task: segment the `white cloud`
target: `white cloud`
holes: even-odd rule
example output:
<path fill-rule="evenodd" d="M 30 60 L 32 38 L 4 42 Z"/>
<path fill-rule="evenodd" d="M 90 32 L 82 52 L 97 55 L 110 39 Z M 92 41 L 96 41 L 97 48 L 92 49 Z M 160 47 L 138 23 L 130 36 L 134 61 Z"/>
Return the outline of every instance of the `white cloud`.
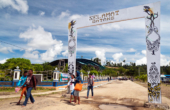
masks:
<path fill-rule="evenodd" d="M 138 60 L 136 60 L 136 65 L 138 65 L 147 64 L 146 51 L 147 50 L 142 50 L 141 53 L 146 56 Z M 140 55 L 140 53 L 137 54 Z"/>
<path fill-rule="evenodd" d="M 5 47 L 1 45 L 0 46 L 0 52 L 3 53 L 7 54 L 14 51 L 12 49 L 11 47 Z"/>
<path fill-rule="evenodd" d="M 119 59 L 124 55 L 121 53 L 116 53 L 112 55 L 113 58 L 116 62 L 117 64 L 119 61 Z"/>
<path fill-rule="evenodd" d="M 20 38 L 24 38 L 24 39 L 29 42 L 27 44 L 29 51 L 25 51 L 27 52 L 22 56 L 25 57 L 32 59 L 35 59 L 43 61 L 50 61 L 54 60 L 55 57 L 61 53 L 63 45 L 62 41 L 58 41 L 55 39 L 53 39 L 52 34 L 49 32 L 45 31 L 43 27 L 39 26 L 37 29 L 35 26 L 30 27 L 27 31 L 24 31 L 26 32 L 20 34 L 19 36 Z M 46 50 L 45 52 L 40 54 L 38 51 L 34 51 L 36 50 Z"/>
<path fill-rule="evenodd" d="M 71 16 L 70 17 L 69 19 L 71 20 L 74 20 L 84 17 L 84 15 L 75 14 Z"/>
<path fill-rule="evenodd" d="M 19 37 L 21 38 L 25 38 L 24 39 L 29 42 L 28 43 L 27 45 L 32 48 L 34 49 L 45 50 L 49 49 L 50 47 L 58 43 L 60 43 L 55 39 L 53 39 L 52 34 L 49 32 L 45 31 L 43 27 L 39 26 L 40 27 L 36 28 L 34 27 L 35 26 L 31 27 L 26 31 L 25 32 L 20 34 Z"/>
<path fill-rule="evenodd" d="M 61 53 L 63 45 L 62 41 L 58 41 L 58 43 L 54 45 L 54 46 L 50 48 L 44 53 L 43 53 L 40 55 L 42 60 L 45 61 L 53 61 L 55 56 L 59 55 Z"/>
<path fill-rule="evenodd" d="M 27 0 L 0 0 L 0 8 L 11 7 L 16 10 L 22 13 L 27 14 L 27 12 L 29 8 L 28 3 L 27 5 Z"/>
<path fill-rule="evenodd" d="M 140 65 L 148 63 L 147 62 L 147 61 L 146 57 L 144 57 L 138 60 L 136 60 L 136 65 Z"/>
<path fill-rule="evenodd" d="M 8 58 L 5 59 L 1 60 L 0 59 L 0 64 L 4 64 Z"/>
<path fill-rule="evenodd" d="M 142 54 L 146 55 L 146 50 L 142 50 Z"/>
<path fill-rule="evenodd" d="M 68 50 L 67 50 L 63 52 L 62 53 L 63 56 L 68 56 Z"/>
<path fill-rule="evenodd" d="M 132 48 L 131 48 L 127 51 L 130 52 L 135 52 L 136 50 Z"/>
<path fill-rule="evenodd" d="M 31 51 L 33 52 L 29 51 L 26 51 L 23 55 L 24 58 L 33 59 L 38 59 L 39 57 L 39 52 L 37 51 Z"/>
<path fill-rule="evenodd" d="M 101 59 L 101 64 L 103 65 L 106 60 L 105 54 L 105 50 L 99 50 L 101 51 L 98 50 L 96 51 L 95 52 L 97 58 Z"/>
<path fill-rule="evenodd" d="M 45 14 L 45 12 L 41 11 L 39 13 L 40 16 L 44 16 Z"/>
<path fill-rule="evenodd" d="M 160 62 L 161 66 L 166 66 L 170 64 L 170 57 L 169 57 L 165 55 L 161 54 L 160 57 Z M 141 53 L 146 56 L 138 60 L 136 60 L 136 65 L 147 64 L 146 51 L 147 50 L 142 50 Z"/>
<path fill-rule="evenodd" d="M 59 19 L 61 19 L 65 17 L 68 17 L 70 14 L 69 10 L 64 11 L 66 12 L 61 12 L 61 16 L 60 14 Z"/>
<path fill-rule="evenodd" d="M 97 50 L 104 50 L 106 52 L 120 52 L 124 50 L 114 47 L 110 46 L 101 47 L 97 46 L 95 46 L 83 45 L 85 46 L 77 47 L 77 51 L 84 52 L 93 52 Z M 65 48 L 67 48 L 66 46 Z"/>
<path fill-rule="evenodd" d="M 116 62 L 112 60 L 110 61 L 112 65 L 112 63 L 115 64 Z"/>
<path fill-rule="evenodd" d="M 166 56 L 161 54 L 161 66 L 165 66 L 170 65 L 170 57 Z"/>

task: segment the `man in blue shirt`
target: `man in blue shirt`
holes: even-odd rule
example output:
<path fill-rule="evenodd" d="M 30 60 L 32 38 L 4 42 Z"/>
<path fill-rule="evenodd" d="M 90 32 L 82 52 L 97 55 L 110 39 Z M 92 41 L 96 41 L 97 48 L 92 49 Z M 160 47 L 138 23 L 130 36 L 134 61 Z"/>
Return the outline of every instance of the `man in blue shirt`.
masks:
<path fill-rule="evenodd" d="M 20 99 L 18 103 L 16 104 L 19 105 L 20 105 L 20 102 L 23 96 L 23 93 L 26 97 L 26 88 L 27 90 L 26 85 L 23 84 L 26 82 L 27 76 L 27 71 L 24 71 L 24 74 L 21 78 L 17 85 L 19 87 L 23 86 Z"/>

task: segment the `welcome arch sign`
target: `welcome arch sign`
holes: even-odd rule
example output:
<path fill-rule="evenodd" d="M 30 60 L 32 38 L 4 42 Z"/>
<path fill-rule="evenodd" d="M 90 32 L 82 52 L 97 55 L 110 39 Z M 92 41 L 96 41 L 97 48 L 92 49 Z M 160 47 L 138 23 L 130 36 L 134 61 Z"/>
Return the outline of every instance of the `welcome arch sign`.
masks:
<path fill-rule="evenodd" d="M 145 34 L 146 34 L 145 38 L 146 42 L 147 60 L 147 67 L 148 87 L 148 101 L 151 103 L 161 103 L 161 98 L 160 77 L 160 2 L 156 2 L 156 3 L 147 4 L 129 8 L 112 11 L 100 14 L 93 15 L 88 17 L 82 18 L 76 20 L 72 20 L 72 21 L 68 23 L 68 72 L 71 74 L 75 74 L 76 66 L 76 58 L 77 38 L 77 30 L 81 28 L 83 28 L 100 25 L 118 22 L 136 19 L 143 18 L 145 18 Z"/>

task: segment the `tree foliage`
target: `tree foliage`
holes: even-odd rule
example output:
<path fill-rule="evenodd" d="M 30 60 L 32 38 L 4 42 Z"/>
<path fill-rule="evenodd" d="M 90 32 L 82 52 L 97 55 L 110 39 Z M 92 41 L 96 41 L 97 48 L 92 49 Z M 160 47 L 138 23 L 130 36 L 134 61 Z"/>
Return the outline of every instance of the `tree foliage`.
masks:
<path fill-rule="evenodd" d="M 140 76 L 137 76 L 134 78 L 142 81 L 145 82 L 147 81 L 147 74 L 144 74 Z"/>
<path fill-rule="evenodd" d="M 43 71 L 43 66 L 40 64 L 36 64 L 33 66 L 35 71 Z"/>
<path fill-rule="evenodd" d="M 116 69 L 110 68 L 105 67 L 105 68 L 102 72 L 103 75 L 116 76 L 117 76 L 117 72 L 114 70 Z"/>
<path fill-rule="evenodd" d="M 5 69 L 16 69 L 16 68 L 18 65 L 21 70 L 24 69 L 26 70 L 31 68 L 31 61 L 29 59 L 19 58 L 10 58 L 12 59 L 7 59 L 7 61 L 3 64 L 1 64 L 2 68 Z"/>
<path fill-rule="evenodd" d="M 88 74 L 85 70 L 81 69 L 80 72 L 84 74 L 82 75 L 88 75 Z"/>
<path fill-rule="evenodd" d="M 67 73 L 68 71 L 68 63 L 67 63 L 63 71 L 63 72 Z"/>
<path fill-rule="evenodd" d="M 119 70 L 120 75 L 123 75 L 126 71 L 127 70 L 122 67 L 119 67 L 118 72 Z"/>
<path fill-rule="evenodd" d="M 44 71 L 53 70 L 56 68 L 52 66 L 48 63 L 50 62 L 46 62 L 41 65 L 43 65 L 43 69 Z"/>
<path fill-rule="evenodd" d="M 91 69 L 90 74 L 99 75 L 97 70 L 92 70 Z"/>

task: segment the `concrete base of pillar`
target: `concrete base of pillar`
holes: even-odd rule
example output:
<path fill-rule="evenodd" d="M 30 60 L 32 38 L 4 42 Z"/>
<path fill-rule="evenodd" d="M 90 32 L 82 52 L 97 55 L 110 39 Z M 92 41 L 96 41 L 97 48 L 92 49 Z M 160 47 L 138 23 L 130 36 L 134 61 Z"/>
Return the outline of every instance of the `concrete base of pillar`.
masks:
<path fill-rule="evenodd" d="M 146 102 L 144 105 L 144 107 L 149 108 L 156 109 L 154 108 L 158 109 L 167 110 L 169 109 L 169 105 L 167 104 L 163 104 L 165 103 L 160 104 L 150 103 Z"/>

